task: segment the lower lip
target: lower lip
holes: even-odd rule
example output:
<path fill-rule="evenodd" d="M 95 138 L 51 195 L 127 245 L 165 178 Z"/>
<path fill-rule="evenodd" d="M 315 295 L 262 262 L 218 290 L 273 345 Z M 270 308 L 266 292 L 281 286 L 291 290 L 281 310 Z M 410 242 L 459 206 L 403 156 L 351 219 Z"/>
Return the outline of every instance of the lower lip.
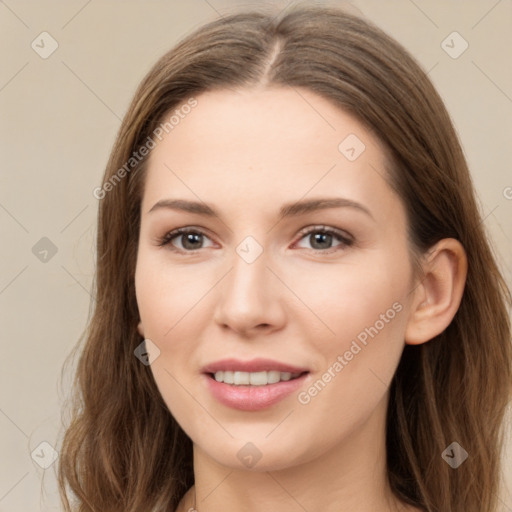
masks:
<path fill-rule="evenodd" d="M 305 373 L 298 378 L 287 381 L 281 381 L 277 383 L 260 386 L 246 386 L 248 385 L 237 386 L 223 383 L 217 381 L 209 375 L 204 375 L 211 393 L 219 402 L 231 408 L 246 411 L 257 411 L 265 409 L 279 402 L 300 388 L 308 374 Z"/>

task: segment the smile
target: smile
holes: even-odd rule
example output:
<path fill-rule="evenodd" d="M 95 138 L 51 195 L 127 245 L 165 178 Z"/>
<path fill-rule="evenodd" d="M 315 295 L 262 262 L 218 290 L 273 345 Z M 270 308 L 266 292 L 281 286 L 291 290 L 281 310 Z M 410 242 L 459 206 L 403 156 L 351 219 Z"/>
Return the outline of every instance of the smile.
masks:
<path fill-rule="evenodd" d="M 281 372 L 272 370 L 270 371 L 247 372 L 245 371 L 218 371 L 213 374 L 214 379 L 218 382 L 239 386 L 264 386 L 270 384 L 274 384 L 283 381 L 287 381 L 295 379 L 299 377 L 302 373 Z"/>

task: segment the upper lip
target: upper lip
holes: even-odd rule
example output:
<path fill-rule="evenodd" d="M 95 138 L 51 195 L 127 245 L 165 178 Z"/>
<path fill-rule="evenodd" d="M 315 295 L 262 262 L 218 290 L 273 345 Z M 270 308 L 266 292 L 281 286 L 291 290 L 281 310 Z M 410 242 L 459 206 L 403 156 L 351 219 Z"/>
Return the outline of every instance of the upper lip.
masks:
<path fill-rule="evenodd" d="M 272 371 L 295 373 L 301 373 L 308 372 L 308 368 L 299 367 L 273 360 L 261 358 L 257 358 L 248 361 L 244 361 L 235 359 L 225 359 L 214 362 L 205 366 L 202 370 L 205 373 L 215 373 L 218 371 L 238 371 L 249 372 Z"/>

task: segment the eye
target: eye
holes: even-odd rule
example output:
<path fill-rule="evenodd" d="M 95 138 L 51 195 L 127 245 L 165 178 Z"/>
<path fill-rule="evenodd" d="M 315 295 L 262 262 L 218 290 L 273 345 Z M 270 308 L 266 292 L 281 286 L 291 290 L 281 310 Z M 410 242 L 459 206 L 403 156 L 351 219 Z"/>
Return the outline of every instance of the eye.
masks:
<path fill-rule="evenodd" d="M 301 246 L 298 244 L 304 240 L 309 240 L 312 250 L 317 252 L 330 253 L 353 245 L 354 241 L 351 236 L 341 231 L 323 226 L 312 226 L 301 231 L 301 239 L 294 245 Z M 211 241 L 207 235 L 200 230 L 190 227 L 185 228 L 179 228 L 165 234 L 164 237 L 158 239 L 158 246 L 164 246 L 171 245 L 173 250 L 180 252 L 184 252 L 193 253 L 200 249 L 213 246 L 213 243 L 206 247 L 202 245 L 206 239 Z M 339 243 L 336 245 L 332 245 L 335 240 Z"/>
<path fill-rule="evenodd" d="M 168 233 L 158 241 L 158 246 L 165 246 L 170 244 L 173 246 L 173 250 L 184 252 L 193 252 L 204 247 L 201 246 L 205 239 L 210 240 L 207 236 L 199 230 L 191 228 L 179 228 Z M 181 246 L 176 246 L 173 242 L 174 238 L 179 242 Z"/>
<path fill-rule="evenodd" d="M 353 245 L 354 241 L 348 234 L 332 228 L 328 228 L 324 226 L 315 226 L 313 227 L 301 232 L 302 237 L 299 242 L 303 240 L 309 240 L 312 249 L 316 251 L 325 252 L 329 253 Z M 332 245 L 336 239 L 339 243 L 334 246 Z M 334 251 L 330 250 L 328 249 L 334 249 Z"/>

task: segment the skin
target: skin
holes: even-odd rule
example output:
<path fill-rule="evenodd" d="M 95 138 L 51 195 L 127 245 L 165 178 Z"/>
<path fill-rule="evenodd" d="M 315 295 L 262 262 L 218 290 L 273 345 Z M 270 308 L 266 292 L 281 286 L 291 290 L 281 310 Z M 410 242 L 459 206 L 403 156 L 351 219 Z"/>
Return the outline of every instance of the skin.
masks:
<path fill-rule="evenodd" d="M 424 343 L 447 327 L 460 303 L 466 271 L 464 249 L 453 239 L 442 240 L 425 258 L 422 281 L 414 278 L 406 231 L 407 221 L 403 203 L 386 181 L 385 152 L 380 143 L 360 122 L 311 91 L 282 88 L 211 91 L 196 97 L 198 104 L 151 152 L 141 207 L 141 224 L 135 280 L 140 317 L 139 333 L 157 346 L 160 353 L 150 367 L 166 405 L 194 444 L 195 487 L 186 494 L 177 510 L 186 512 L 195 502 L 198 512 L 247 510 L 367 512 L 417 509 L 405 507 L 393 497 L 386 480 L 385 422 L 390 383 L 406 343 Z M 307 405 L 299 402 L 297 392 L 263 411 L 243 412 L 220 404 L 205 387 L 201 369 L 205 364 L 230 357 L 246 360 L 262 357 L 309 368 L 309 373 L 300 391 L 307 391 L 350 347 L 353 340 L 397 303 L 402 307 Z M 354 207 L 330 208 L 280 220 L 278 211 L 281 204 L 320 197 L 342 197 L 361 204 L 370 214 Z M 208 203 L 220 214 L 217 218 L 159 207 L 149 212 L 158 200 L 178 198 Z M 162 247 L 158 241 L 173 229 L 189 226 L 205 235 L 192 255 L 185 236 L 179 235 Z M 336 229 L 354 242 L 346 244 L 334 237 L 319 245 L 301 229 L 318 225 Z M 253 263 L 247 263 L 235 250 L 247 236 L 253 237 L 264 251 Z M 365 144 L 365 150 L 352 162 L 337 147 L 351 133 Z M 254 443 L 262 457 L 253 468 L 245 467 L 236 454 L 248 442 Z"/>

